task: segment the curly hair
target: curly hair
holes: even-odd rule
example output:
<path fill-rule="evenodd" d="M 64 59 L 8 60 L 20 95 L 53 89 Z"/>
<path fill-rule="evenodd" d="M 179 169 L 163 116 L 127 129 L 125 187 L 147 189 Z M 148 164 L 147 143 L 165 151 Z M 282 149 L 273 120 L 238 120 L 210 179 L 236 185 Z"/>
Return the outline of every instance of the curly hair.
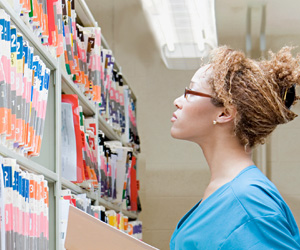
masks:
<path fill-rule="evenodd" d="M 214 105 L 228 107 L 232 105 L 236 107 L 237 113 L 234 130 L 242 145 L 252 148 L 256 145 L 265 143 L 266 137 L 280 124 L 286 123 L 294 119 L 297 115 L 284 105 L 282 94 L 297 84 L 300 84 L 300 75 L 299 56 L 293 57 L 291 53 L 292 47 L 285 47 L 275 54 L 270 52 L 270 59 L 258 61 L 246 57 L 243 52 L 233 50 L 223 45 L 212 52 L 211 66 L 214 70 L 210 84 L 215 95 L 212 101 Z"/>

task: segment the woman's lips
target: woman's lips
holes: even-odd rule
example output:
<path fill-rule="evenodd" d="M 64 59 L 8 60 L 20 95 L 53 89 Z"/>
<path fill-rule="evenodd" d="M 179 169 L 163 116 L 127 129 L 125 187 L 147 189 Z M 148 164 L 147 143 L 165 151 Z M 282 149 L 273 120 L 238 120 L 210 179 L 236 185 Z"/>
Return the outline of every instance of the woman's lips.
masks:
<path fill-rule="evenodd" d="M 171 119 L 171 122 L 173 122 L 177 120 L 177 117 L 175 113 L 173 113 L 173 115 Z"/>

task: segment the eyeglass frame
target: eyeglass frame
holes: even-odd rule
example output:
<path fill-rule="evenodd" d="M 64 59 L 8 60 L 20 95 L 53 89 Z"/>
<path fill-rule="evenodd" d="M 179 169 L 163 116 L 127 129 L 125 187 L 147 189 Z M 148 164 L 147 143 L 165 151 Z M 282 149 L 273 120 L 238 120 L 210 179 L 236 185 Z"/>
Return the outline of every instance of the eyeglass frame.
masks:
<path fill-rule="evenodd" d="M 191 90 L 191 89 L 186 87 L 184 93 L 184 98 L 187 99 L 187 95 L 190 94 L 203 97 L 212 98 L 214 97 L 208 94 L 196 91 Z"/>
<path fill-rule="evenodd" d="M 283 91 L 282 95 L 282 99 L 287 109 L 290 109 L 296 98 L 296 94 L 295 85 L 293 85 L 289 88 L 285 88 Z M 212 98 L 214 97 L 208 94 L 196 91 L 191 90 L 190 88 L 186 87 L 184 93 L 184 98 L 187 99 L 187 95 L 190 94 L 203 97 Z"/>

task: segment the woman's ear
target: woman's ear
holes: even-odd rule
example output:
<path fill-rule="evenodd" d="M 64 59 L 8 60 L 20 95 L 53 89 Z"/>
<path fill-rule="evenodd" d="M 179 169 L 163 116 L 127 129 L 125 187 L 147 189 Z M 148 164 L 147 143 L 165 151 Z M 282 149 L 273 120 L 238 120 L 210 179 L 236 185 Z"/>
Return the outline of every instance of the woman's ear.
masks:
<path fill-rule="evenodd" d="M 237 112 L 236 108 L 233 106 L 229 106 L 231 107 L 224 108 L 220 111 L 218 116 L 216 120 L 217 123 L 226 123 L 234 120 L 236 116 Z"/>

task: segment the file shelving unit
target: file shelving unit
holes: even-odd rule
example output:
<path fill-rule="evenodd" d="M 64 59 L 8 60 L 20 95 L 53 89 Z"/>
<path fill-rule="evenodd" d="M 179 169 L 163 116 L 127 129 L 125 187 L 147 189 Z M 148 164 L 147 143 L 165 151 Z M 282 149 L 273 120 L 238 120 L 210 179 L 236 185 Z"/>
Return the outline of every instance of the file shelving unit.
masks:
<path fill-rule="evenodd" d="M 75 193 L 86 193 L 89 198 L 93 200 L 96 205 L 100 204 L 109 209 L 120 211 L 125 215 L 133 219 L 137 219 L 137 214 L 132 212 L 122 210 L 122 208 L 101 198 L 98 191 L 93 192 L 85 190 L 69 181 L 61 177 L 61 93 L 74 94 L 78 95 L 79 103 L 83 108 L 83 112 L 86 116 L 95 117 L 98 121 L 98 129 L 102 130 L 108 139 L 121 141 L 124 146 L 126 143 L 121 138 L 103 118 L 98 113 L 96 106 L 83 95 L 67 74 L 60 60 L 53 58 L 47 50 L 32 33 L 19 16 L 15 12 L 6 0 L 0 0 L 0 6 L 11 18 L 11 23 L 15 25 L 18 31 L 22 33 L 24 37 L 34 49 L 35 54 L 39 55 L 46 65 L 51 71 L 46 119 L 41 151 L 40 156 L 36 158 L 29 159 L 9 149 L 4 146 L 0 145 L 0 154 L 6 157 L 10 157 L 16 159 L 18 164 L 28 171 L 43 175 L 48 182 L 49 188 L 49 219 L 50 249 L 61 249 L 59 240 L 60 236 L 59 209 L 60 191 L 66 187 Z M 84 26 L 98 26 L 96 22 L 84 0 L 76 0 L 76 11 L 77 15 Z M 102 44 L 104 48 L 109 48 L 105 40 L 102 35 Z"/>

